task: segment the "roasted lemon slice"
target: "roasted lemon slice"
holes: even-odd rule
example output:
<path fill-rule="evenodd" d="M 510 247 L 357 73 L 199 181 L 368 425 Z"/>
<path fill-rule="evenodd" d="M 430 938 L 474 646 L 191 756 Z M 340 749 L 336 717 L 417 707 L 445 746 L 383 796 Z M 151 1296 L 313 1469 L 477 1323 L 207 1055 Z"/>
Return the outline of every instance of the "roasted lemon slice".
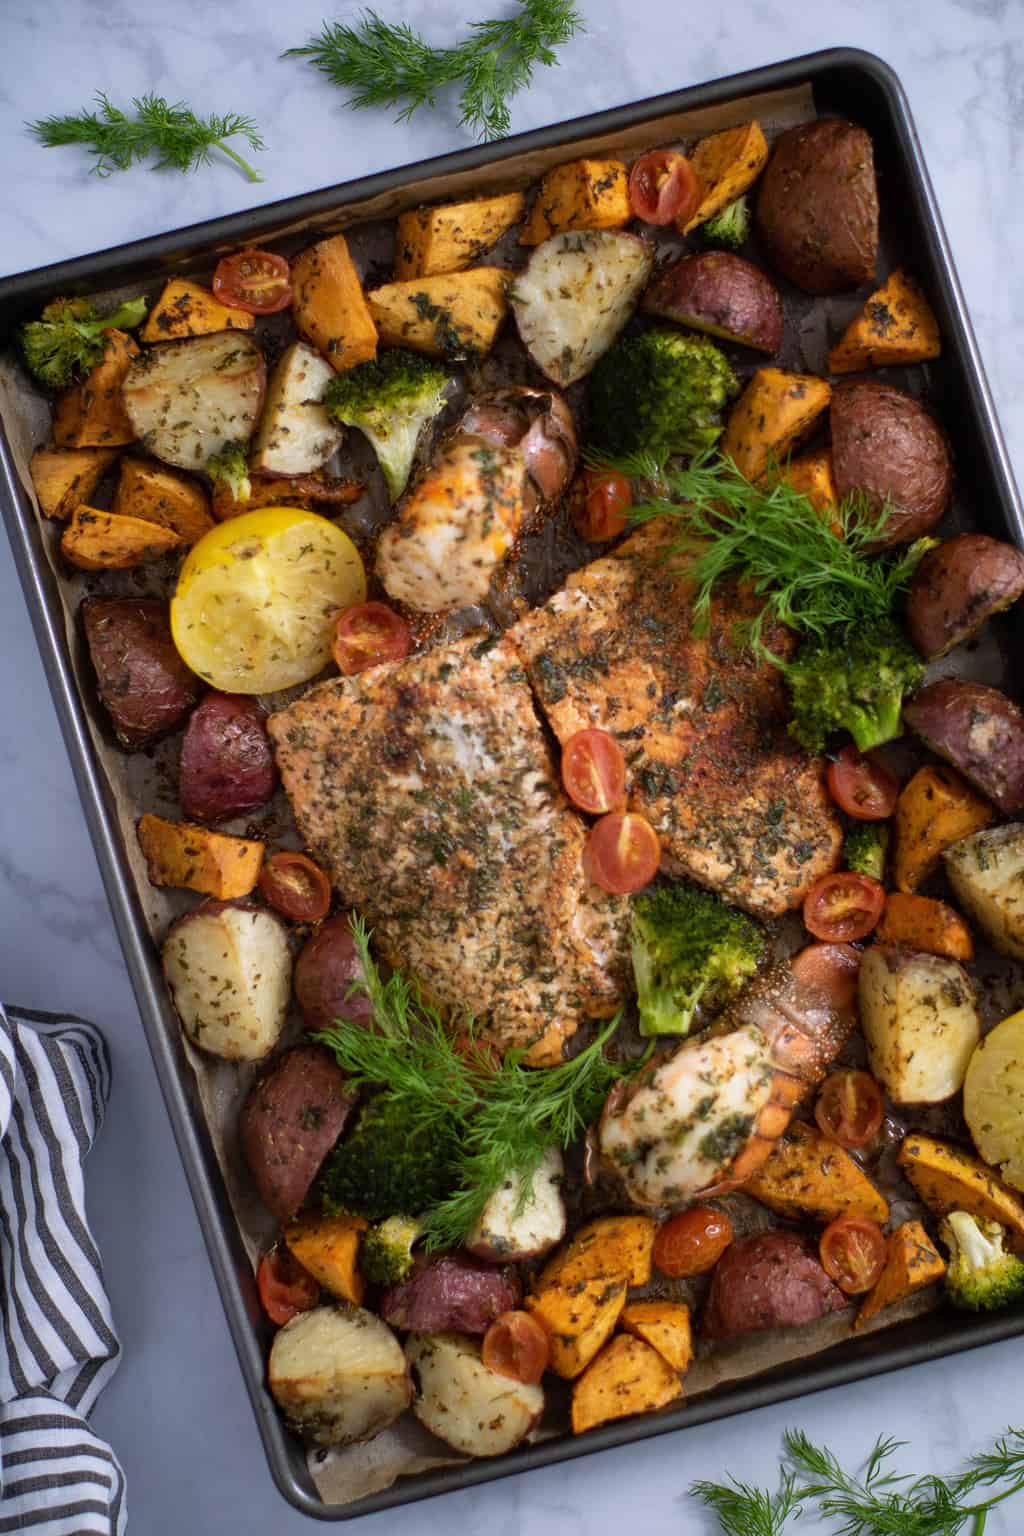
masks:
<path fill-rule="evenodd" d="M 366 580 L 362 560 L 352 541 L 340 528 L 316 514 L 293 508 L 266 507 L 225 521 L 205 535 L 192 549 L 181 571 L 170 611 L 174 642 L 187 666 L 218 690 L 248 694 L 273 692 L 309 680 L 329 661 L 334 625 L 339 613 L 366 598 Z"/>
<path fill-rule="evenodd" d="M 964 1085 L 964 1113 L 977 1148 L 984 1160 L 1000 1170 L 1005 1180 L 1015 1188 L 1024 1190 L 1024 1010 L 1008 1017 L 987 1034 L 975 1050 L 969 1062 Z"/>

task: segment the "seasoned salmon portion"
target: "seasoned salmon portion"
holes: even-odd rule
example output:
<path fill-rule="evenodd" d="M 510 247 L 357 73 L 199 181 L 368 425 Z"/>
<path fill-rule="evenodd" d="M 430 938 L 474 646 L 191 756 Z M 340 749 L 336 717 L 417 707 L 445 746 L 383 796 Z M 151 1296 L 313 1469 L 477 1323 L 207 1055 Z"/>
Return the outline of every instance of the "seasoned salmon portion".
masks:
<path fill-rule="evenodd" d="M 774 916 L 798 905 L 814 880 L 836 867 L 842 830 L 825 788 L 823 760 L 808 758 L 788 736 L 785 688 L 779 670 L 753 658 L 736 629 L 758 612 L 758 599 L 732 585 L 715 591 L 707 633 L 693 634 L 691 555 L 668 553 L 677 531 L 664 520 L 650 522 L 610 554 L 574 574 L 546 605 L 523 618 L 507 636 L 519 649 L 539 701 L 561 743 L 585 727 L 601 727 L 617 737 L 627 758 L 629 806 L 647 817 L 660 834 L 663 870 L 688 876 L 759 916 Z M 788 654 L 794 640 L 776 625 L 765 638 L 776 653 Z"/>
<path fill-rule="evenodd" d="M 628 902 L 606 895 L 587 881 L 582 861 L 586 829 L 561 792 L 521 661 L 511 644 L 466 641 L 320 685 L 267 722 L 298 827 L 311 851 L 323 862 L 343 900 L 363 912 L 373 928 L 376 946 L 389 962 L 417 978 L 425 993 L 457 1021 L 471 1012 L 483 1034 L 502 1048 L 529 1046 L 531 1063 L 553 1062 L 584 1017 L 610 1015 L 623 999 L 628 971 Z"/>

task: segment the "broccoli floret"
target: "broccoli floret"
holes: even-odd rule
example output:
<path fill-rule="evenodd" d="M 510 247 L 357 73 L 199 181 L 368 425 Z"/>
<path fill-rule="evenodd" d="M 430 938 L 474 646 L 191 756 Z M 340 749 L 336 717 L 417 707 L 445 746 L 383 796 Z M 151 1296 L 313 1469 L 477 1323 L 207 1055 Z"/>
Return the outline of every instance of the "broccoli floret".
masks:
<path fill-rule="evenodd" d="M 940 1223 L 939 1236 L 949 1250 L 949 1262 L 944 1285 L 950 1299 L 956 1306 L 970 1310 L 996 1310 L 1024 1297 L 1024 1261 L 1004 1249 L 1004 1230 L 998 1223 L 979 1220 L 965 1211 L 955 1209 Z"/>
<path fill-rule="evenodd" d="M 39 320 L 26 323 L 20 333 L 21 346 L 27 366 L 38 381 L 50 388 L 65 388 L 90 371 L 102 358 L 106 345 L 104 333 L 111 328 L 130 330 L 139 325 L 147 314 L 147 301 L 141 297 L 124 302 L 110 314 L 101 316 L 91 302 L 84 299 L 56 299 L 46 306 Z"/>
<path fill-rule="evenodd" d="M 699 1004 L 710 1013 L 729 1003 L 756 971 L 766 951 L 762 932 L 750 918 L 711 893 L 690 885 L 677 884 L 657 889 L 634 900 L 632 908 L 632 960 L 638 995 L 641 1034 L 650 1035 L 665 1033 L 685 1034 L 691 1029 Z"/>
<path fill-rule="evenodd" d="M 386 350 L 377 360 L 363 363 L 330 381 L 324 396 L 325 407 L 338 422 L 358 429 L 367 437 L 375 451 L 386 480 L 392 503 L 405 490 L 421 431 L 444 409 L 450 379 L 442 367 L 422 356 L 404 349 Z"/>
<path fill-rule="evenodd" d="M 587 396 L 591 439 L 599 450 L 615 456 L 639 452 L 666 452 L 694 455 L 713 447 L 723 429 L 721 410 L 739 393 L 739 384 L 725 356 L 711 340 L 665 327 L 656 327 L 621 340 L 601 358 L 590 377 Z"/>
<path fill-rule="evenodd" d="M 872 877 L 880 882 L 884 880 L 890 830 L 887 823 L 862 823 L 848 830 L 843 845 L 843 858 L 847 869 Z"/>
<path fill-rule="evenodd" d="M 894 624 L 885 624 L 842 636 L 830 642 L 807 642 L 793 661 L 783 665 L 794 711 L 789 731 L 810 754 L 821 754 L 831 733 L 847 730 L 860 751 L 865 752 L 900 735 L 903 695 L 918 686 L 924 674 L 924 663 Z"/>
<path fill-rule="evenodd" d="M 750 224 L 750 212 L 746 195 L 742 195 L 727 205 L 701 225 L 701 235 L 709 245 L 723 247 L 735 251 L 740 249 L 748 237 Z"/>
<path fill-rule="evenodd" d="M 227 484 L 235 501 L 248 501 L 251 495 L 251 482 L 249 476 L 248 453 L 248 444 L 242 441 L 237 441 L 226 444 L 219 454 L 211 456 L 205 466 L 207 474 L 214 480 L 221 480 Z"/>
<path fill-rule="evenodd" d="M 381 1221 L 398 1212 L 422 1213 L 450 1193 L 454 1150 L 442 1125 L 428 1133 L 410 1133 L 401 1100 L 384 1094 L 371 1099 L 361 1111 L 353 1129 L 329 1154 L 319 1185 L 320 1198 L 326 1210 L 362 1216 L 371 1221 Z"/>
<path fill-rule="evenodd" d="M 413 1266 L 412 1249 L 423 1231 L 421 1222 L 415 1218 L 402 1215 L 394 1215 L 367 1231 L 362 1238 L 359 1251 L 359 1263 L 364 1276 L 373 1283 L 383 1286 L 390 1286 L 402 1283 L 409 1275 Z"/>

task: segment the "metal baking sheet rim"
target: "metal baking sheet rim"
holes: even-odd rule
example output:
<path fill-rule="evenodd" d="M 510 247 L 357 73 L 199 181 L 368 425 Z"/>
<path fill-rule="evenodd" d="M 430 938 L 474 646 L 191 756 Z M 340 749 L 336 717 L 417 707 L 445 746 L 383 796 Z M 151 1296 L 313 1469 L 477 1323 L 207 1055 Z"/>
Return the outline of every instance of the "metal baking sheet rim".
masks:
<path fill-rule="evenodd" d="M 884 1332 L 835 1346 L 826 1353 L 714 1392 L 675 1410 L 610 1424 L 579 1439 L 564 1437 L 514 1451 L 494 1461 L 465 1462 L 399 1481 L 390 1488 L 343 1506 L 325 1504 L 316 1496 L 299 1443 L 286 1431 L 266 1388 L 263 1350 L 257 1335 L 259 1312 L 251 1270 L 238 1242 L 209 1136 L 172 1048 L 167 1017 L 170 1007 L 116 831 L 58 622 L 54 575 L 36 556 L 34 522 L 0 423 L 0 498 L 17 568 L 162 1092 L 274 1481 L 287 1502 L 312 1518 L 340 1521 L 644 1439 L 1023 1334 L 1024 1310 L 989 1318 L 965 1318 L 951 1326 L 943 1314 L 930 1314 L 901 1331 L 901 1342 L 890 1341 Z M 173 262 L 400 187 L 407 182 L 472 170 L 511 157 L 754 93 L 858 72 L 868 77 L 884 100 L 917 203 L 916 212 L 929 246 L 933 279 L 941 285 L 951 329 L 950 342 L 963 367 L 981 430 L 980 450 L 996 482 L 1012 536 L 1024 547 L 1024 513 L 905 93 L 895 72 L 876 55 L 837 47 L 522 134 L 492 146 L 480 146 L 0 280 L 0 309 L 26 306 L 36 295 L 115 279 L 129 281 L 134 272 Z"/>

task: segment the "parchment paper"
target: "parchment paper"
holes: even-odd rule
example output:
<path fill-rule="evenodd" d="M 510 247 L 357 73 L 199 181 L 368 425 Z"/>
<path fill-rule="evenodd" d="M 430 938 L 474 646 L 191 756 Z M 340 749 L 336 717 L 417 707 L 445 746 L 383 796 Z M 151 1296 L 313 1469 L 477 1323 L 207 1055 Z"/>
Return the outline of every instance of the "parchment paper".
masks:
<path fill-rule="evenodd" d="M 430 180 L 294 224 L 261 238 L 263 245 L 278 237 L 285 252 L 343 228 L 363 277 L 371 284 L 388 276 L 393 242 L 392 226 L 379 222 L 410 206 L 528 185 L 552 165 L 584 153 L 632 158 L 640 150 L 669 143 L 686 150 L 698 136 L 757 117 L 770 137 L 815 115 L 809 86 L 693 111 L 597 138 L 581 139 L 541 153 L 517 155 L 497 166 Z M 76 616 L 82 597 L 95 588 L 107 595 L 168 595 L 176 571 L 174 559 L 138 571 L 88 576 L 69 572 L 57 554 L 60 526 L 38 516 L 42 551 L 59 578 L 65 625 L 77 683 L 89 705 L 90 731 L 155 945 L 175 916 L 195 903 L 192 895 L 150 887 L 135 835 L 135 821 L 144 810 L 177 817 L 177 758 L 180 737 L 130 755 L 117 748 L 99 703 Z M 202 1055 L 182 1040 L 183 1069 L 193 1072 L 234 1212 L 252 1262 L 275 1234 L 273 1222 L 254 1195 L 236 1143 L 237 1110 L 258 1066 L 227 1064 Z M 310 1454 L 310 1471 L 323 1500 L 343 1504 L 390 1486 L 396 1479 L 460 1460 L 409 1416 L 366 1445 Z M 757 1334 L 699 1356 L 685 1381 L 687 1398 L 810 1355 L 849 1337 L 852 1310 L 804 1329 Z M 859 305 L 857 297 L 813 301 L 786 292 L 787 340 L 781 365 L 823 373 L 826 349 Z M 49 410 L 12 357 L 0 359 L 0 410 L 26 490 L 33 495 L 27 464 L 33 450 L 49 438 Z M 565 520 L 555 519 L 525 552 L 526 586 L 533 601 L 545 596 L 585 555 Z M 354 538 L 364 543 L 388 510 L 371 451 L 352 433 L 335 468 L 369 477 L 369 493 L 340 519 Z M 228 825 L 228 829 L 298 847 L 287 804 L 281 794 L 255 817 Z M 536 377 L 514 338 L 502 340 L 477 381 Z M 999 1017 L 1024 996 L 1018 974 L 995 961 L 986 1007 L 991 1017 Z M 996 640 L 988 634 L 968 659 L 969 675 L 997 682 L 1004 666 Z M 894 1326 L 935 1304 L 930 1292 L 888 1310 L 874 1326 Z M 554 1390 L 550 1409 L 534 1439 L 565 1433 L 565 1391 Z M 752 1202 L 734 1196 L 736 1223 L 743 1229 L 768 1223 L 767 1214 Z M 486 259 L 521 266 L 523 253 L 510 235 Z M 259 331 L 271 357 L 282 325 L 277 318 Z M 488 613 L 472 612 L 463 624 L 500 619 L 501 596 Z M 700 1289 L 662 1286 L 659 1295 L 671 1292 L 699 1304 Z M 757 364 L 740 350 L 733 359 L 741 374 Z M 921 372 L 894 381 L 919 389 Z M 300 1020 L 289 1020 L 287 1039 L 301 1034 Z M 154 298 L 166 274 L 155 275 L 150 294 Z M 189 272 L 208 271 L 211 263 L 192 263 Z"/>

